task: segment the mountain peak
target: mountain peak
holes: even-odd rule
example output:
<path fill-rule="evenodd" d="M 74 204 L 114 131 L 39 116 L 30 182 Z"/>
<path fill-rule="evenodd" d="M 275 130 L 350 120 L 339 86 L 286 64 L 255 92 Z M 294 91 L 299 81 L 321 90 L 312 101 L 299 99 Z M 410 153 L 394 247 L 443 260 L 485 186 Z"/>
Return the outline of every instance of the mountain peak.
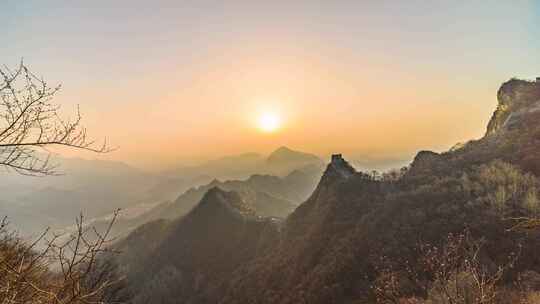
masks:
<path fill-rule="evenodd" d="M 298 162 L 305 163 L 314 163 L 322 161 L 315 155 L 303 152 L 293 150 L 285 146 L 281 146 L 269 155 L 267 159 L 267 162 L 276 164 L 281 163 L 294 163 Z"/>
<path fill-rule="evenodd" d="M 278 148 L 272 153 L 285 153 L 294 152 L 293 150 L 285 146 L 282 146 Z"/>
<path fill-rule="evenodd" d="M 218 209 L 225 209 L 237 213 L 241 215 L 248 216 L 255 215 L 255 211 L 250 205 L 246 203 L 238 193 L 234 191 L 225 191 L 216 186 L 214 186 L 208 190 L 201 200 L 198 206 L 193 210 L 201 210 L 201 209 L 209 211 L 214 212 Z"/>

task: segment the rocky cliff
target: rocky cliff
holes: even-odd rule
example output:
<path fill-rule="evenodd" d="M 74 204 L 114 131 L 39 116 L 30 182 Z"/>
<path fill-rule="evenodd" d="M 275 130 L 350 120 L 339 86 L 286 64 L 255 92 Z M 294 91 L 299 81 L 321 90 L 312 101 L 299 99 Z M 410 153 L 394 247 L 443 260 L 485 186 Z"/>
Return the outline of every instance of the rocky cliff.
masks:
<path fill-rule="evenodd" d="M 515 79 L 511 79 L 503 84 L 497 92 L 498 105 L 487 127 L 486 135 L 491 135 L 501 130 L 511 128 L 522 119 L 522 117 L 528 113 L 540 111 L 540 81 L 530 81 Z"/>

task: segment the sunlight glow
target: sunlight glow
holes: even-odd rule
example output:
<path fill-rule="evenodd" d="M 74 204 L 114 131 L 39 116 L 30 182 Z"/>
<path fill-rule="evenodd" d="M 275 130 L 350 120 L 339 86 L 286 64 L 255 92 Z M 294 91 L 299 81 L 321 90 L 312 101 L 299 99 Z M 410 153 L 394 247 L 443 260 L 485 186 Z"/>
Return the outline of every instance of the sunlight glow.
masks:
<path fill-rule="evenodd" d="M 258 120 L 258 124 L 261 131 L 269 133 L 274 132 L 279 129 L 281 125 L 281 121 L 280 117 L 277 113 L 271 112 L 266 112 L 261 114 Z"/>

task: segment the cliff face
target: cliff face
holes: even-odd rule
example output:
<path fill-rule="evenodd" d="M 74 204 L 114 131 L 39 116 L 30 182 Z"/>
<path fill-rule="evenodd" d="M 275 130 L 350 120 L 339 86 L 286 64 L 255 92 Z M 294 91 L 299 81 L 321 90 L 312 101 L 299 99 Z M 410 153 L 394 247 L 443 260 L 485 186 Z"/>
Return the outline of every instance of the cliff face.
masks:
<path fill-rule="evenodd" d="M 415 177 L 425 179 L 431 176 L 442 176 L 450 174 L 457 168 L 484 164 L 497 159 L 512 163 L 523 170 L 540 176 L 540 81 L 529 81 L 513 79 L 502 84 L 497 93 L 498 105 L 489 122 L 485 136 L 477 140 L 472 140 L 464 144 L 454 147 L 450 151 L 438 154 L 430 151 L 421 151 L 415 158 L 407 175 L 411 178 Z"/>
<path fill-rule="evenodd" d="M 496 111 L 493 114 L 491 119 L 487 127 L 486 135 L 491 135 L 502 129 L 511 128 L 524 114 L 540 110 L 540 82 L 535 82 L 513 79 L 506 82 L 500 87 L 497 94 L 498 104 Z"/>

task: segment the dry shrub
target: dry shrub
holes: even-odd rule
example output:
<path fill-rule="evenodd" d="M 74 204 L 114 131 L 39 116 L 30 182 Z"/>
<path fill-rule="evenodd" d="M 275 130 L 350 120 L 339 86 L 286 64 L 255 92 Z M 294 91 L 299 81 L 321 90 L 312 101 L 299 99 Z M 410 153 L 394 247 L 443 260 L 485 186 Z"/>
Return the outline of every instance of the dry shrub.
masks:
<path fill-rule="evenodd" d="M 120 292 L 118 288 L 122 285 L 123 279 L 117 276 L 113 265 L 100 260 L 101 255 L 109 252 L 106 245 L 113 240 L 109 238 L 109 233 L 118 213 L 116 212 L 107 229 L 103 234 L 93 228 L 85 226 L 82 215 L 78 218 L 75 232 L 63 240 L 57 235 L 52 234 L 47 230 L 33 242 L 25 241 L 10 230 L 5 218 L 0 225 L 0 303 L 15 303 L 66 304 L 99 303 L 114 302 L 115 293 Z"/>
<path fill-rule="evenodd" d="M 449 234 L 443 246 L 436 246 L 425 244 L 418 246 L 417 251 L 419 258 L 416 266 L 412 267 L 407 262 L 399 265 L 400 269 L 384 267 L 378 270 L 379 276 L 373 289 L 379 303 L 419 303 L 442 304 L 484 304 L 499 303 L 498 298 L 502 278 L 505 271 L 513 266 L 519 254 L 514 253 L 510 254 L 508 263 L 492 269 L 485 265 L 480 256 L 483 241 L 473 239 L 468 231 L 458 234 Z M 411 291 L 416 293 L 420 292 L 426 298 L 424 302 L 410 295 Z"/>

